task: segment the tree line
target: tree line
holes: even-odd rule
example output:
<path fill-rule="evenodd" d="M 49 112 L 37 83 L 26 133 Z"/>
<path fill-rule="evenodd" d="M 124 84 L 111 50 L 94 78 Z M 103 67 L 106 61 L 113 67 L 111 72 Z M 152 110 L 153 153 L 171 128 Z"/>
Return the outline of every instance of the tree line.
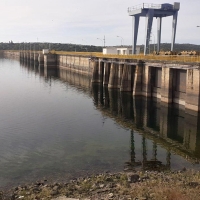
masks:
<path fill-rule="evenodd" d="M 42 43 L 13 43 L 15 42 L 3 43 L 4 42 L 0 43 L 0 50 L 32 50 L 39 51 L 43 49 L 47 49 L 59 51 L 69 51 L 86 52 L 102 52 L 102 47 L 99 46 L 89 45 L 74 44 L 68 43 L 50 43 L 46 42 Z"/>
<path fill-rule="evenodd" d="M 1 42 L 0 45 L 0 50 L 34 50 L 39 51 L 43 49 L 48 49 L 58 51 L 68 51 L 87 52 L 102 52 L 102 48 L 101 46 L 87 45 L 76 44 L 68 43 L 50 43 L 46 42 L 40 43 L 42 42 L 36 43 L 14 43 L 11 39 L 11 42 L 5 43 Z M 174 51 L 178 52 L 183 51 L 200 51 L 200 45 L 190 44 L 175 44 Z M 170 43 L 161 43 L 160 47 L 160 51 L 170 51 L 171 45 Z M 152 44 L 148 47 L 151 54 L 155 49 L 156 52 L 157 45 Z M 137 45 L 140 46 L 140 52 L 143 53 L 144 49 L 144 45 Z"/>

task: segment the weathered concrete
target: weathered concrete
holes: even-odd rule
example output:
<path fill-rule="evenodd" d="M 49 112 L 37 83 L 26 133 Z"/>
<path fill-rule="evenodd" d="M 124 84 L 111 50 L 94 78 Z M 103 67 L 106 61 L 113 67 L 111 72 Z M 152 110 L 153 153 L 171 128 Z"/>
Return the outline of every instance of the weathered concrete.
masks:
<path fill-rule="evenodd" d="M 99 81 L 99 75 L 98 71 L 99 71 L 98 61 L 94 60 L 91 62 L 93 68 L 92 79 L 93 84 L 94 83 L 98 83 Z"/>
<path fill-rule="evenodd" d="M 133 87 L 133 81 L 134 83 L 133 77 L 134 77 L 133 75 L 135 70 L 135 66 L 130 65 L 126 64 L 124 64 L 123 74 L 122 77 L 120 91 L 125 92 L 131 92 Z"/>
<path fill-rule="evenodd" d="M 134 79 L 133 93 L 134 97 L 136 95 L 140 95 L 144 94 L 142 92 L 142 84 L 143 68 L 143 63 L 138 63 L 135 70 Z"/>
<path fill-rule="evenodd" d="M 117 79 L 118 77 L 118 87 L 120 90 L 121 84 L 122 79 L 123 71 L 124 64 L 119 64 L 118 74 Z"/>
<path fill-rule="evenodd" d="M 172 101 L 172 79 L 173 75 L 172 73 L 172 69 L 165 67 L 162 68 L 161 85 L 161 101 L 165 103 L 171 103 Z"/>
<path fill-rule="evenodd" d="M 119 65 L 114 62 L 112 64 L 111 62 L 111 67 L 109 79 L 108 88 L 118 88 L 118 77 Z"/>
<path fill-rule="evenodd" d="M 37 61 L 38 62 L 39 53 L 36 53 L 35 51 L 34 56 L 34 61 Z"/>
<path fill-rule="evenodd" d="M 200 70 L 198 69 L 187 69 L 186 87 L 185 107 L 185 109 L 192 110 L 200 110 L 200 77 Z"/>
<path fill-rule="evenodd" d="M 93 61 L 95 61 L 88 58 L 89 57 L 85 57 L 77 56 L 77 57 L 65 55 L 57 55 L 57 64 L 60 68 L 67 69 L 73 72 L 80 73 L 78 74 L 92 75 L 93 71 L 93 67 L 94 65 Z M 99 71 L 99 69 L 97 69 L 97 74 Z M 97 66 L 99 66 L 98 64 Z M 96 74 L 95 76 L 97 76 Z"/>
<path fill-rule="evenodd" d="M 30 55 L 30 61 L 33 62 L 34 62 L 34 52 L 31 52 Z"/>
<path fill-rule="evenodd" d="M 48 69 L 53 69 L 57 68 L 57 56 L 54 54 L 45 54 L 44 57 L 44 67 Z"/>
<path fill-rule="evenodd" d="M 19 57 L 30 64 L 31 64 L 30 60 L 38 60 L 41 67 L 44 65 L 47 69 L 56 68 L 65 69 L 71 72 L 91 76 L 92 78 L 91 82 L 101 84 L 110 88 L 117 88 L 122 92 L 131 92 L 135 96 L 141 96 L 153 98 L 157 98 L 162 103 L 166 105 L 171 104 L 177 104 L 188 112 L 193 111 L 200 111 L 200 71 L 198 65 L 190 64 L 184 64 L 156 62 L 150 62 L 138 60 L 125 59 L 119 59 L 90 57 L 78 55 L 63 55 L 49 54 L 43 55 L 42 53 L 22 52 L 4 51 L 4 56 L 11 56 L 17 58 Z"/>
<path fill-rule="evenodd" d="M 151 95 L 151 86 L 152 82 L 151 75 L 152 70 L 151 72 L 151 67 L 146 65 L 144 67 L 143 65 L 143 70 L 142 75 L 143 73 L 142 84 L 142 92 L 143 96 L 150 97 L 151 97 L 152 93 Z"/>
<path fill-rule="evenodd" d="M 44 66 L 44 54 L 40 53 L 39 52 L 38 61 L 40 66 Z"/>
<path fill-rule="evenodd" d="M 111 63 L 109 63 L 105 62 L 104 65 L 104 72 L 103 81 L 103 85 L 106 85 L 104 86 L 108 85 L 110 74 Z"/>

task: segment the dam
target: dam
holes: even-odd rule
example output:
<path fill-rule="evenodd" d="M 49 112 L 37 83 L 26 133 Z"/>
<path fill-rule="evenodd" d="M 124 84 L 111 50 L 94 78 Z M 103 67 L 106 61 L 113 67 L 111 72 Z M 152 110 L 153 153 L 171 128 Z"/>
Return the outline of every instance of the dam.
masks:
<path fill-rule="evenodd" d="M 34 62 L 39 63 L 39 65 L 47 69 L 63 68 L 77 73 L 87 75 L 92 77 L 92 82 L 101 84 L 110 88 L 116 88 L 123 92 L 130 92 L 134 96 L 143 96 L 149 98 L 155 98 L 166 106 L 175 103 L 187 112 L 200 111 L 200 73 L 199 69 L 200 65 L 199 57 L 181 57 L 175 56 L 170 59 L 167 57 L 157 56 L 152 59 L 148 59 L 148 57 L 139 57 L 131 58 L 117 57 L 92 53 L 85 54 L 76 52 L 58 52 L 46 54 L 42 54 L 42 52 L 20 52 L 6 51 L 2 53 L 6 56 L 13 56 L 23 60 L 26 62 Z"/>
<path fill-rule="evenodd" d="M 1 93 L 0 138 L 1 161 L 0 166 L 1 175 L 0 180 L 0 188 L 8 185 L 37 180 L 42 177 L 60 179 L 79 176 L 106 171 L 134 170 L 139 168 L 145 170 L 169 170 L 187 168 L 199 169 L 200 156 L 199 145 L 199 112 L 188 113 L 177 104 L 163 104 L 159 98 L 138 95 L 134 96 L 133 91 L 124 92 L 117 88 L 108 88 L 99 77 L 99 72 L 94 75 L 94 59 L 102 59 L 101 55 L 78 55 L 59 53 L 59 61 L 57 53 L 47 57 L 40 52 L 35 56 L 28 55 L 28 59 L 19 58 L 19 52 L 1 52 L 0 67 L 2 75 L 0 89 Z M 103 64 L 110 66 L 110 76 L 106 79 L 109 86 L 112 65 L 109 61 L 117 58 L 104 58 L 108 60 Z M 125 64 L 121 63 L 122 67 L 122 79 Z M 58 64 L 63 61 L 63 66 Z M 94 82 L 95 78 L 99 81 Z M 99 68 L 99 64 L 95 65 Z"/>

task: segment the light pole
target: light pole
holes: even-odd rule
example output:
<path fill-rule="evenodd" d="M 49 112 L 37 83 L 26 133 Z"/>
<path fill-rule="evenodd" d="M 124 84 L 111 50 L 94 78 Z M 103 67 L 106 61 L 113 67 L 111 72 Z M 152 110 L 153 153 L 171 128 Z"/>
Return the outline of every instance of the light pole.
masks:
<path fill-rule="evenodd" d="M 103 48 L 103 40 L 99 38 L 96 38 L 102 41 L 102 50 Z"/>
<path fill-rule="evenodd" d="M 123 41 L 124 39 L 120 36 L 116 36 L 121 38 L 121 46 L 123 46 Z"/>

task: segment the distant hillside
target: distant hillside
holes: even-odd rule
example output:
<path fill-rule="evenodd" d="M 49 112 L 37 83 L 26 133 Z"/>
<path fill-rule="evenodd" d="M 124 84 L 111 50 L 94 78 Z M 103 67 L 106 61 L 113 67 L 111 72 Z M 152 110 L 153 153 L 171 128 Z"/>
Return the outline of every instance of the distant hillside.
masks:
<path fill-rule="evenodd" d="M 12 41 L 8 43 L 0 43 L 0 50 L 20 50 L 18 49 L 25 50 L 23 49 L 30 50 L 41 50 L 46 48 L 50 48 L 52 50 L 62 51 L 66 51 L 89 52 L 102 52 L 102 48 L 101 46 L 87 45 L 76 44 L 66 43 L 67 44 L 56 43 L 13 43 Z M 175 44 L 174 51 L 178 52 L 183 51 L 200 51 L 200 45 L 188 44 Z M 160 50 L 163 51 L 169 51 L 171 48 L 171 44 L 169 43 L 162 43 L 161 46 Z M 154 44 L 151 44 L 150 47 L 150 52 L 153 52 L 154 48 Z M 141 48 L 141 54 L 144 50 L 144 45 L 139 45 Z M 157 47 L 157 46 L 155 43 L 155 51 Z"/>
<path fill-rule="evenodd" d="M 69 43 L 65 44 L 57 43 L 13 43 L 12 41 L 8 43 L 0 43 L 0 50 L 25 50 L 39 50 L 46 49 L 50 48 L 51 50 L 64 51 L 70 51 L 85 52 L 89 51 L 90 52 L 102 52 L 102 47 L 98 46 L 89 45 L 73 44 Z"/>

